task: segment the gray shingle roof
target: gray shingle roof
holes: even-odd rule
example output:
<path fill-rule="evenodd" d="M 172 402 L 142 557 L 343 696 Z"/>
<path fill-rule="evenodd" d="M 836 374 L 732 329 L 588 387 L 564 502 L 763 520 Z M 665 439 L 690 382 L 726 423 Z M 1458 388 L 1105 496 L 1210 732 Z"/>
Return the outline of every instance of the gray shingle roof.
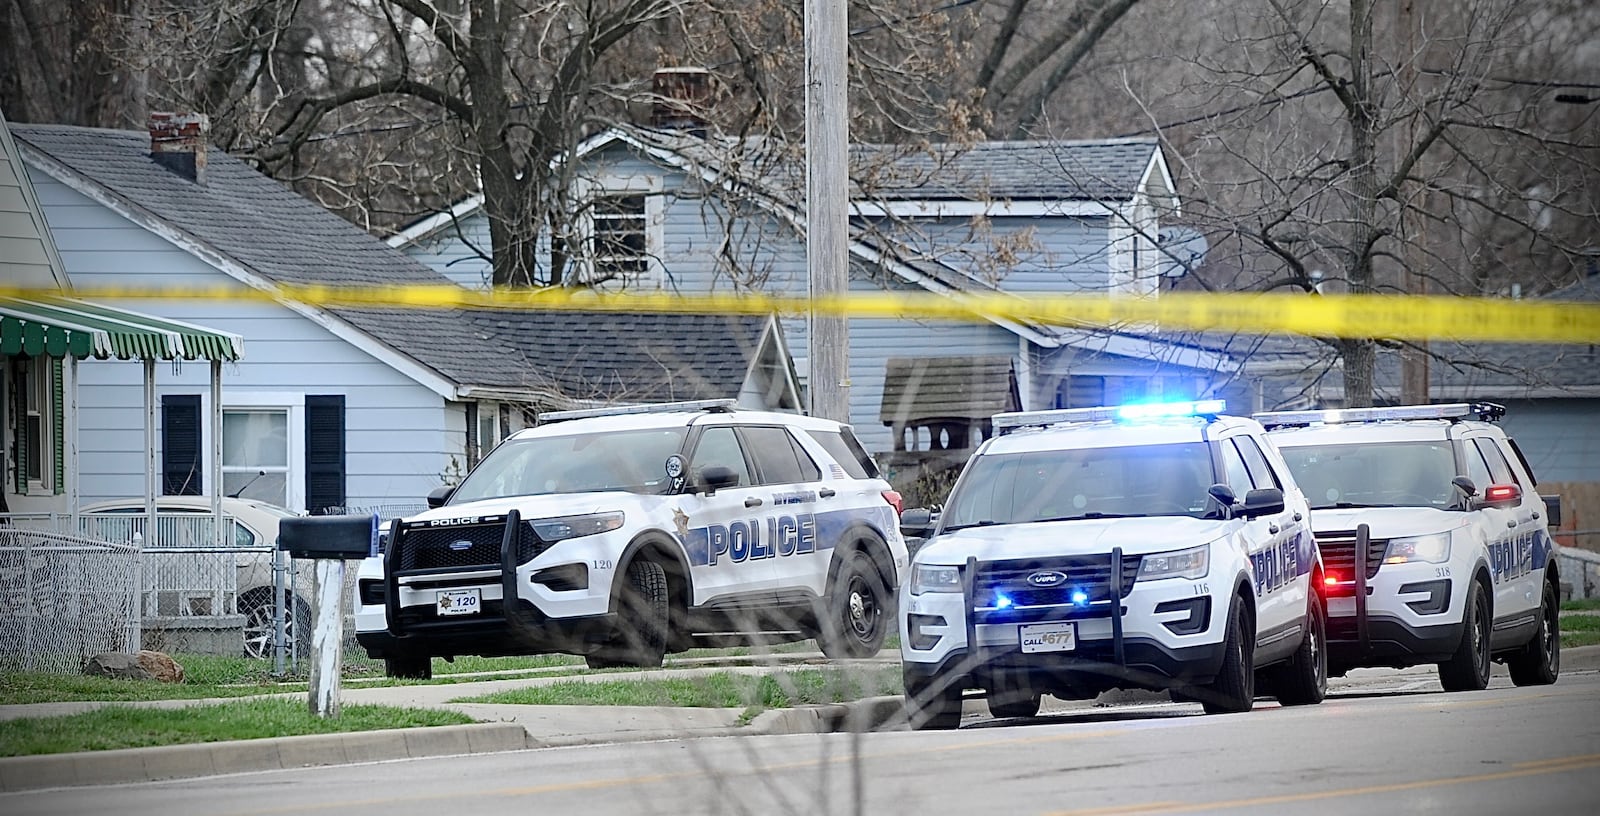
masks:
<path fill-rule="evenodd" d="M 971 145 L 937 144 L 915 150 L 878 146 L 862 146 L 853 150 L 852 167 L 878 167 L 880 171 L 872 176 L 870 195 L 887 200 L 933 200 L 1126 201 L 1133 197 L 1157 149 L 1156 139 L 1124 139 L 1096 141 L 985 142 Z"/>
<path fill-rule="evenodd" d="M 623 401 L 736 397 L 765 326 L 767 318 L 728 318 L 681 314 L 623 315 L 447 309 L 334 308 L 328 311 L 361 331 L 462 386 L 555 392 L 573 399 L 608 398 Z M 220 150 L 210 150 L 204 185 L 195 183 L 151 161 L 147 133 L 53 125 L 12 125 L 14 137 L 140 211 L 270 281 L 283 284 L 382 285 L 452 285 L 450 280 Z"/>

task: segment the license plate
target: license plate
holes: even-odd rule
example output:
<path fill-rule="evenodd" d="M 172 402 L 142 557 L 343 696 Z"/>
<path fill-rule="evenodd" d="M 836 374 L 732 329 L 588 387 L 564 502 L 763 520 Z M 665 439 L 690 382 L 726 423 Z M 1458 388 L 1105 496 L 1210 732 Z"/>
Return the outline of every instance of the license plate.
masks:
<path fill-rule="evenodd" d="M 1075 649 L 1075 623 L 1059 623 L 1029 624 L 1019 626 L 1021 652 L 1028 653 L 1071 651 Z"/>
<path fill-rule="evenodd" d="M 437 615 L 442 616 L 453 616 L 477 614 L 481 611 L 481 597 L 479 588 L 468 589 L 440 590 L 437 596 Z"/>

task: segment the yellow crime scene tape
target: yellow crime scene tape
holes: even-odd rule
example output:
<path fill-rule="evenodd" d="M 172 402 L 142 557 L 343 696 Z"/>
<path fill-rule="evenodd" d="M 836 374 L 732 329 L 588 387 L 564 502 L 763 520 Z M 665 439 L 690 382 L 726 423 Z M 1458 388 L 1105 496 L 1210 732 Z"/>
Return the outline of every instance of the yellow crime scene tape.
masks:
<path fill-rule="evenodd" d="M 1600 302 L 1516 300 L 1451 296 L 1339 295 L 1166 292 L 1154 298 L 1026 293 L 943 294 L 928 292 L 858 292 L 816 299 L 755 293 L 607 293 L 567 288 L 482 292 L 449 285 L 359 287 L 284 285 L 260 290 L 241 286 L 185 289 L 110 287 L 77 288 L 66 292 L 0 285 L 0 296 L 28 299 L 63 295 L 90 300 L 153 300 L 292 301 L 320 307 L 476 308 L 486 309 L 725 314 L 820 314 L 845 317 L 966 321 L 994 319 L 1068 327 L 1136 329 L 1146 331 L 1214 331 L 1250 334 L 1294 334 L 1319 337 L 1583 344 L 1600 343 Z"/>

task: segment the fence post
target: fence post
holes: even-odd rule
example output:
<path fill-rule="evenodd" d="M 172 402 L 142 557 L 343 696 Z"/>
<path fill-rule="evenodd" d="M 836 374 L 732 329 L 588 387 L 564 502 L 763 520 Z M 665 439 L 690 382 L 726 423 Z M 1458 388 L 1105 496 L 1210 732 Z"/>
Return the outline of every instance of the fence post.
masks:
<path fill-rule="evenodd" d="M 273 675 L 282 678 L 286 672 L 286 653 L 287 649 L 286 624 L 286 597 L 292 605 L 291 591 L 286 593 L 287 554 L 280 549 L 273 549 L 273 596 L 275 600 L 273 606 Z"/>

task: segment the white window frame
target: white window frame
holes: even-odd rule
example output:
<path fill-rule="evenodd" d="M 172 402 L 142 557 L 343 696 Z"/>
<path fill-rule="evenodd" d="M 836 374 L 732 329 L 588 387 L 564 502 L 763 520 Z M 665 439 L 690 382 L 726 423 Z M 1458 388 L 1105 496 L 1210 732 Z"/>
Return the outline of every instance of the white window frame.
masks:
<path fill-rule="evenodd" d="M 664 284 L 664 267 L 661 260 L 664 244 L 664 182 L 661 176 L 611 174 L 581 180 L 574 186 L 581 207 L 573 225 L 577 240 L 573 242 L 583 250 L 573 260 L 577 262 L 578 280 L 606 290 L 627 289 L 660 289 Z M 644 228 L 646 272 L 635 278 L 615 278 L 604 281 L 597 281 L 596 257 L 594 253 L 596 235 L 593 202 L 599 197 L 644 196 Z"/>
<path fill-rule="evenodd" d="M 288 465 L 286 475 L 286 508 L 299 512 L 305 512 L 305 395 L 301 393 L 269 392 L 238 392 L 224 391 L 222 411 L 274 410 L 287 411 L 287 423 Z M 221 428 L 214 428 L 208 419 L 202 423 L 202 456 L 204 473 L 212 473 L 213 434 L 221 432 Z M 212 416 L 210 393 L 201 393 L 202 417 Z M 210 485 L 211 490 L 221 490 L 222 485 Z"/>
<path fill-rule="evenodd" d="M 53 359 L 44 355 L 28 358 L 12 358 L 11 364 L 5 366 L 4 408 L 0 412 L 4 417 L 4 433 L 13 434 L 19 431 L 26 435 L 28 422 L 36 419 L 38 424 L 37 445 L 28 444 L 24 455 L 31 459 L 37 450 L 40 466 L 38 479 L 29 472 L 29 461 L 18 463 L 27 486 L 13 485 L 14 492 L 32 495 L 47 495 L 53 493 L 56 459 L 57 441 L 54 437 L 54 391 L 52 377 Z M 17 470 L 10 462 L 5 462 L 7 481 L 12 480 Z M 25 389 L 23 400 L 15 400 L 15 391 L 19 386 Z M 13 418 L 9 414 L 14 405 L 21 411 L 20 416 Z M 8 449 L 14 452 L 20 439 L 14 439 Z"/>

